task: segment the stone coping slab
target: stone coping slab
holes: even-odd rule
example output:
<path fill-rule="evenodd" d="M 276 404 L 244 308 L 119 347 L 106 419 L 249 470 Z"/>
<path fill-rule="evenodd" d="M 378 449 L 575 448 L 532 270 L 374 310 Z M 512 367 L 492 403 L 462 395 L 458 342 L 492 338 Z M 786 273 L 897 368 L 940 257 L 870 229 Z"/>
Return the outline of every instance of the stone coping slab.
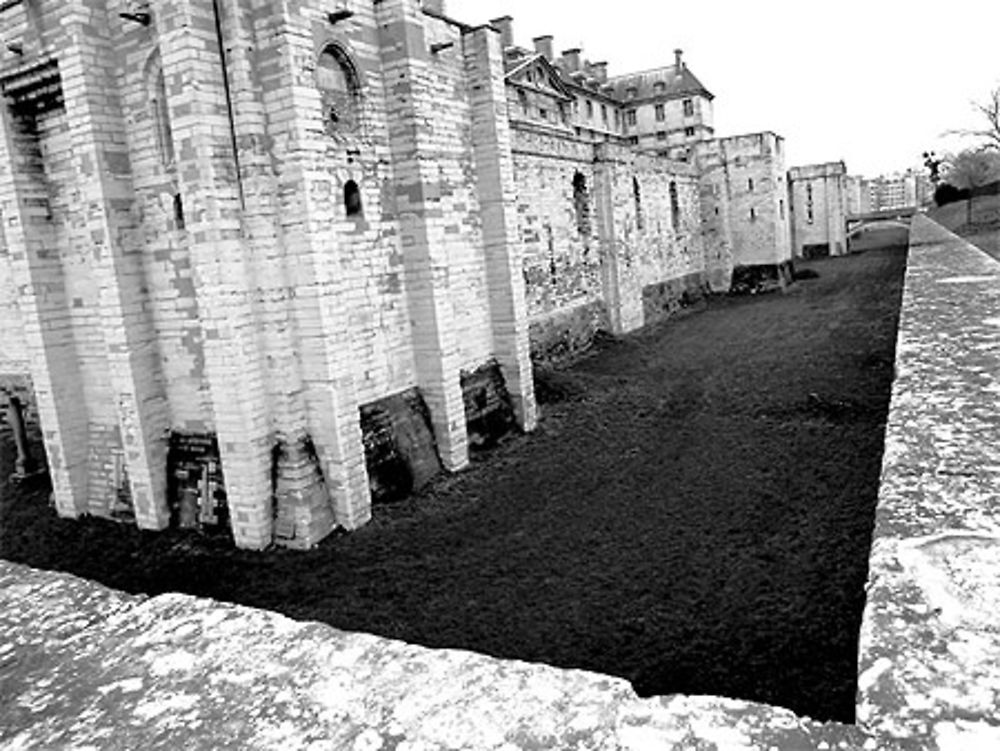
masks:
<path fill-rule="evenodd" d="M 675 696 L 639 699 L 625 680 L 592 673 L 497 659 L 465 651 L 434 650 L 360 633 L 346 633 L 318 623 L 298 622 L 274 613 L 175 594 L 147 598 L 121 594 L 66 574 L 40 572 L 0 560 L 0 694 L 0 749 L 246 749 L 386 751 L 589 749 L 870 749 L 903 748 L 878 742 L 856 727 L 813 722 L 784 709 L 715 697 Z"/>
<path fill-rule="evenodd" d="M 886 443 L 859 651 L 858 721 L 861 726 L 883 738 L 896 738 L 920 749 L 1000 749 L 1000 262 L 919 214 L 913 220 L 897 347 L 896 377 L 886 431 Z"/>

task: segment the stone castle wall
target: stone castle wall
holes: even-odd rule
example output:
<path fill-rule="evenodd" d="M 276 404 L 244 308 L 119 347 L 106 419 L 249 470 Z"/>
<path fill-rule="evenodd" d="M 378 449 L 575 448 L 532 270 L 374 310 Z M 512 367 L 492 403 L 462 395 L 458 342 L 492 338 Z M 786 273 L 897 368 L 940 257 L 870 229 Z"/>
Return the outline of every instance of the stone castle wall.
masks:
<path fill-rule="evenodd" d="M 409 449 L 395 427 L 427 423 L 441 467 L 454 471 L 468 463 L 470 420 L 491 422 L 469 406 L 484 382 L 521 429 L 532 430 L 536 419 L 530 358 L 559 357 L 586 346 L 597 329 L 626 332 L 669 314 L 710 289 L 725 290 L 732 270 L 730 217 L 694 166 L 608 144 L 589 144 L 564 127 L 511 123 L 500 36 L 494 29 L 466 27 L 412 0 L 354 3 L 338 17 L 320 0 L 275 8 L 262 0 L 168 0 L 148 7 L 48 0 L 0 10 L 0 31 L 24 47 L 0 60 L 7 105 L 0 120 L 0 208 L 5 218 L 0 270 L 0 375 L 30 377 L 61 515 L 127 516 L 148 530 L 224 517 L 238 545 L 257 549 L 276 541 L 306 548 L 338 525 L 350 529 L 365 523 L 371 514 L 373 446 L 384 469 Z M 361 414 L 387 415 L 391 404 L 407 404 L 411 416 L 364 421 Z"/>
<path fill-rule="evenodd" d="M 772 133 L 764 132 L 716 139 L 696 144 L 697 161 L 718 192 L 725 190 L 728 204 L 728 222 L 732 245 L 733 262 L 736 267 L 779 266 L 788 263 L 792 257 L 790 235 L 788 196 L 782 138 Z"/>
<path fill-rule="evenodd" d="M 140 526 L 161 529 L 175 515 L 167 475 L 168 435 L 209 436 L 221 456 L 233 533 L 239 545 L 259 548 L 275 538 L 270 464 L 276 446 L 309 440 L 336 522 L 349 528 L 365 522 L 370 507 L 359 407 L 417 386 L 429 410 L 443 464 L 453 470 L 468 461 L 461 373 L 498 361 L 523 428 L 534 422 L 519 253 L 513 237 L 513 175 L 506 124 L 495 117 L 505 96 L 498 40 L 490 29 L 471 30 L 425 15 L 415 1 L 358 4 L 352 17 L 333 24 L 319 1 L 280 11 L 250 0 L 210 3 L 180 0 L 156 5 L 149 25 L 121 17 L 111 5 L 54 2 L 0 13 L 5 32 L 23 38 L 24 60 L 4 59 L 1 75 L 30 94 L 4 112 L 0 196 L 7 219 L 0 280 L 4 295 L 2 371 L 33 374 L 60 513 L 109 515 L 116 482 L 126 483 Z M 352 80 L 335 122 L 318 78 L 330 50 Z M 322 537 L 321 511 L 296 507 L 292 525 Z M 36 68 L 48 71 L 49 98 L 33 104 Z"/>
<path fill-rule="evenodd" d="M 604 328 L 617 333 L 628 332 L 669 314 L 683 302 L 708 290 L 714 278 L 718 289 L 728 287 L 725 268 L 731 265 L 727 245 L 705 247 L 699 177 L 693 166 L 610 144 L 595 145 L 569 135 L 524 126 L 513 128 L 519 235 L 524 248 L 524 272 L 527 306 L 532 322 L 533 355 L 539 359 L 566 354 L 585 346 L 596 329 Z"/>
<path fill-rule="evenodd" d="M 843 163 L 835 162 L 826 164 L 792 167 L 789 171 L 789 192 L 792 211 L 792 233 L 793 253 L 798 257 L 817 255 L 843 255 L 846 251 L 846 217 L 849 199 L 846 169 Z"/>

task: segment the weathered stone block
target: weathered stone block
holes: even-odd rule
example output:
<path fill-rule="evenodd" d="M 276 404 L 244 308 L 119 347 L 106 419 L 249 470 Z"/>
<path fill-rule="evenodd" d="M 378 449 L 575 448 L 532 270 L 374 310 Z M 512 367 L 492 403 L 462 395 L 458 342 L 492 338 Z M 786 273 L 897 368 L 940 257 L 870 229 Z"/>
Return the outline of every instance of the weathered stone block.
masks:
<path fill-rule="evenodd" d="M 372 404 L 361 406 L 360 417 L 365 450 L 365 458 L 373 502 L 385 502 L 398 500 L 423 487 L 443 470 L 438 456 L 428 409 L 418 389 L 410 389 L 405 392 L 387 397 Z"/>

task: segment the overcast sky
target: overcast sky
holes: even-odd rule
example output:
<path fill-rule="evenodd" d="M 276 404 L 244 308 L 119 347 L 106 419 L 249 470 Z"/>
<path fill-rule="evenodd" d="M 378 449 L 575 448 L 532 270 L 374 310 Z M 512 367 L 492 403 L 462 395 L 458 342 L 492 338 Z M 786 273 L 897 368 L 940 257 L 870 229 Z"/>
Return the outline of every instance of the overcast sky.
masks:
<path fill-rule="evenodd" d="M 719 136 L 771 130 L 786 138 L 788 166 L 844 159 L 851 173 L 872 176 L 920 165 L 922 151 L 955 149 L 963 144 L 957 139 L 941 137 L 948 129 L 978 126 L 971 104 L 1000 84 L 1000 0 L 796 0 L 694 0 L 585 2 L 564 0 L 446 0 L 447 13 L 459 20 L 476 25 L 505 14 L 514 17 L 515 43 L 531 49 L 533 37 L 552 33 L 556 52 L 579 45 L 590 61 L 608 61 L 611 76 L 672 64 L 674 47 L 682 47 L 689 68 L 715 96 L 715 128 Z"/>

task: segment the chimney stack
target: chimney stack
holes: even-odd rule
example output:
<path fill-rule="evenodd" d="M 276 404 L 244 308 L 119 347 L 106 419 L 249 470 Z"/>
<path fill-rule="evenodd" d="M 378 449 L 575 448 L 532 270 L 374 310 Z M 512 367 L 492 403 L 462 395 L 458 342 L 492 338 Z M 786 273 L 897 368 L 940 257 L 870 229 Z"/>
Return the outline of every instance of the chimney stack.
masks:
<path fill-rule="evenodd" d="M 536 53 L 543 55 L 547 60 L 551 62 L 554 56 L 553 51 L 553 35 L 544 35 L 533 39 L 534 46 Z"/>
<path fill-rule="evenodd" d="M 564 50 L 562 53 L 562 60 L 567 72 L 576 72 L 580 70 L 581 60 L 581 48 L 574 48 L 572 49 Z"/>
<path fill-rule="evenodd" d="M 490 25 L 495 29 L 500 32 L 503 50 L 514 46 L 513 33 L 513 28 L 512 26 L 513 20 L 510 15 L 490 20 Z"/>
<path fill-rule="evenodd" d="M 674 50 L 675 60 L 675 69 L 678 74 L 682 71 L 683 67 L 682 56 L 683 50 L 678 48 Z"/>
<path fill-rule="evenodd" d="M 607 72 L 608 62 L 600 62 L 592 63 L 591 71 L 595 78 L 601 83 L 607 83 Z"/>

